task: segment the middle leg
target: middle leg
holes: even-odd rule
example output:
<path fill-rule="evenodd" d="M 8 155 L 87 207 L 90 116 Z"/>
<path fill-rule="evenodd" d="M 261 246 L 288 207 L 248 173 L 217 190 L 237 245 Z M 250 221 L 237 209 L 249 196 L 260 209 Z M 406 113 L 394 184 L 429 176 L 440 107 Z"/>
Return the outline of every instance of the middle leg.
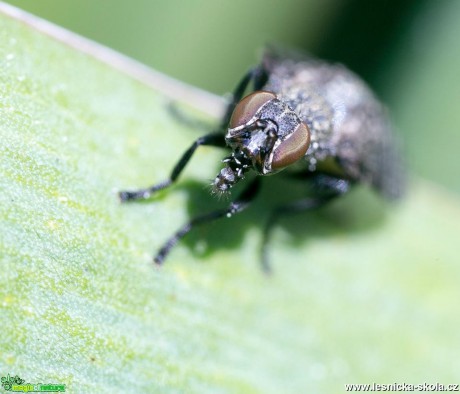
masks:
<path fill-rule="evenodd" d="M 279 206 L 272 211 L 266 224 L 264 229 L 261 250 L 261 263 L 263 271 L 267 273 L 271 273 L 271 267 L 268 260 L 268 245 L 273 228 L 279 218 L 285 215 L 291 215 L 318 208 L 326 204 L 337 197 L 344 194 L 349 191 L 351 185 L 351 181 L 322 174 L 316 174 L 310 180 L 316 193 L 312 196 Z"/>

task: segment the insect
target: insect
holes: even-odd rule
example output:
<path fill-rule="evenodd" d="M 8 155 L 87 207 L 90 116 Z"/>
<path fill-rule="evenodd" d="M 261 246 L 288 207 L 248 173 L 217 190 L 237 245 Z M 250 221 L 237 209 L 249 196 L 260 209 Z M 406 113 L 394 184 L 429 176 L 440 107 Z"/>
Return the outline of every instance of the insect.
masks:
<path fill-rule="evenodd" d="M 268 272 L 267 247 L 270 233 L 279 216 L 315 209 L 348 192 L 352 186 L 358 183 L 370 184 L 379 194 L 389 198 L 396 198 L 402 194 L 404 183 L 399 154 L 385 109 L 364 82 L 343 66 L 297 55 L 287 55 L 274 50 L 267 50 L 259 64 L 248 72 L 237 86 L 218 131 L 199 137 L 182 156 L 173 169 L 169 178 L 148 188 L 134 191 L 120 191 L 119 196 L 122 202 L 148 198 L 160 190 L 167 188 L 175 182 L 199 146 L 206 145 L 227 149 L 231 153 L 223 159 L 223 167 L 212 182 L 212 191 L 217 194 L 228 194 L 234 185 L 244 180 L 247 173 L 254 172 L 258 175 L 249 182 L 243 192 L 223 209 L 210 212 L 193 218 L 169 238 L 154 258 L 155 264 L 162 264 L 169 253 L 179 240 L 195 227 L 221 218 L 230 217 L 247 209 L 257 196 L 263 176 L 275 174 L 299 179 L 310 184 L 312 192 L 301 200 L 288 202 L 273 209 L 265 225 L 262 249 L 262 266 Z"/>

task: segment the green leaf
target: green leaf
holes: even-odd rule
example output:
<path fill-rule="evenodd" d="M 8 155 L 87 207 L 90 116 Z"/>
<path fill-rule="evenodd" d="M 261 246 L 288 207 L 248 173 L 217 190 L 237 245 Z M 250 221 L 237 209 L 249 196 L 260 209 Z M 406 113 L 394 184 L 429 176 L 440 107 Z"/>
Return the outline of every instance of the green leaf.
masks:
<path fill-rule="evenodd" d="M 29 383 L 64 383 L 68 392 L 188 392 L 257 393 L 342 392 L 346 383 L 455 383 L 458 378 L 459 310 L 458 224 L 460 220 L 460 201 L 418 178 L 412 182 L 409 195 L 399 206 L 388 206 L 363 187 L 322 211 L 282 220 L 273 235 L 271 247 L 274 276 L 265 277 L 258 266 L 261 229 L 284 181 L 274 177 L 255 206 L 240 216 L 198 229 L 174 250 L 163 269 L 154 269 L 151 256 L 168 236 L 193 214 L 228 204 L 211 198 L 204 185 L 217 173 L 222 152 L 201 148 L 177 185 L 147 203 L 120 205 L 115 191 L 128 187 L 145 186 L 165 178 L 181 153 L 203 131 L 184 126 L 170 111 L 171 98 L 164 86 L 180 97 L 173 82 L 154 89 L 117 70 L 117 55 L 106 57 L 113 67 L 86 54 L 87 45 L 78 50 L 40 32 L 33 25 L 1 15 L 0 20 L 0 134 L 0 251 L 2 274 L 0 278 L 0 376 L 18 375 Z M 204 97 L 191 88 L 184 88 L 184 99 L 175 103 L 183 111 L 207 119 L 190 108 Z M 208 105 L 220 106 L 217 98 Z"/>

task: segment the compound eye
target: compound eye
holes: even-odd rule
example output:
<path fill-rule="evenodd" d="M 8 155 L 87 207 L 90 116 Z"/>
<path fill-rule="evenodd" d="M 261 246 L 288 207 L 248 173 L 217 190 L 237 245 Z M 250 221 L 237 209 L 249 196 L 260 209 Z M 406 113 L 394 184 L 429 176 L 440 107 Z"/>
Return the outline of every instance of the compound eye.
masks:
<path fill-rule="evenodd" d="M 303 122 L 298 125 L 293 133 L 277 147 L 273 154 L 272 169 L 279 170 L 292 164 L 303 157 L 306 153 L 310 144 L 310 132 L 308 126 Z"/>
<path fill-rule="evenodd" d="M 229 126 L 231 130 L 232 129 L 245 124 L 250 121 L 261 107 L 269 101 L 276 98 L 276 95 L 270 92 L 264 91 L 255 91 L 242 99 L 236 106 L 231 117 Z"/>

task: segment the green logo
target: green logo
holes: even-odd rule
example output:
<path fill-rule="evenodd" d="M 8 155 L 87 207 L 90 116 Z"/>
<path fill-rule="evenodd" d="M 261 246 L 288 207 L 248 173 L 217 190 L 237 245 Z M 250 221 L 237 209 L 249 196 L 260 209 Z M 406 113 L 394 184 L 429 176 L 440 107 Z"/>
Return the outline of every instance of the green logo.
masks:
<path fill-rule="evenodd" d="M 30 392 L 65 392 L 65 384 L 44 384 L 40 383 L 36 384 L 29 383 L 25 383 L 25 380 L 20 378 L 18 375 L 11 377 L 9 373 L 7 376 L 1 377 L 1 384 L 4 390 L 11 392 L 21 392 L 25 393 Z"/>

